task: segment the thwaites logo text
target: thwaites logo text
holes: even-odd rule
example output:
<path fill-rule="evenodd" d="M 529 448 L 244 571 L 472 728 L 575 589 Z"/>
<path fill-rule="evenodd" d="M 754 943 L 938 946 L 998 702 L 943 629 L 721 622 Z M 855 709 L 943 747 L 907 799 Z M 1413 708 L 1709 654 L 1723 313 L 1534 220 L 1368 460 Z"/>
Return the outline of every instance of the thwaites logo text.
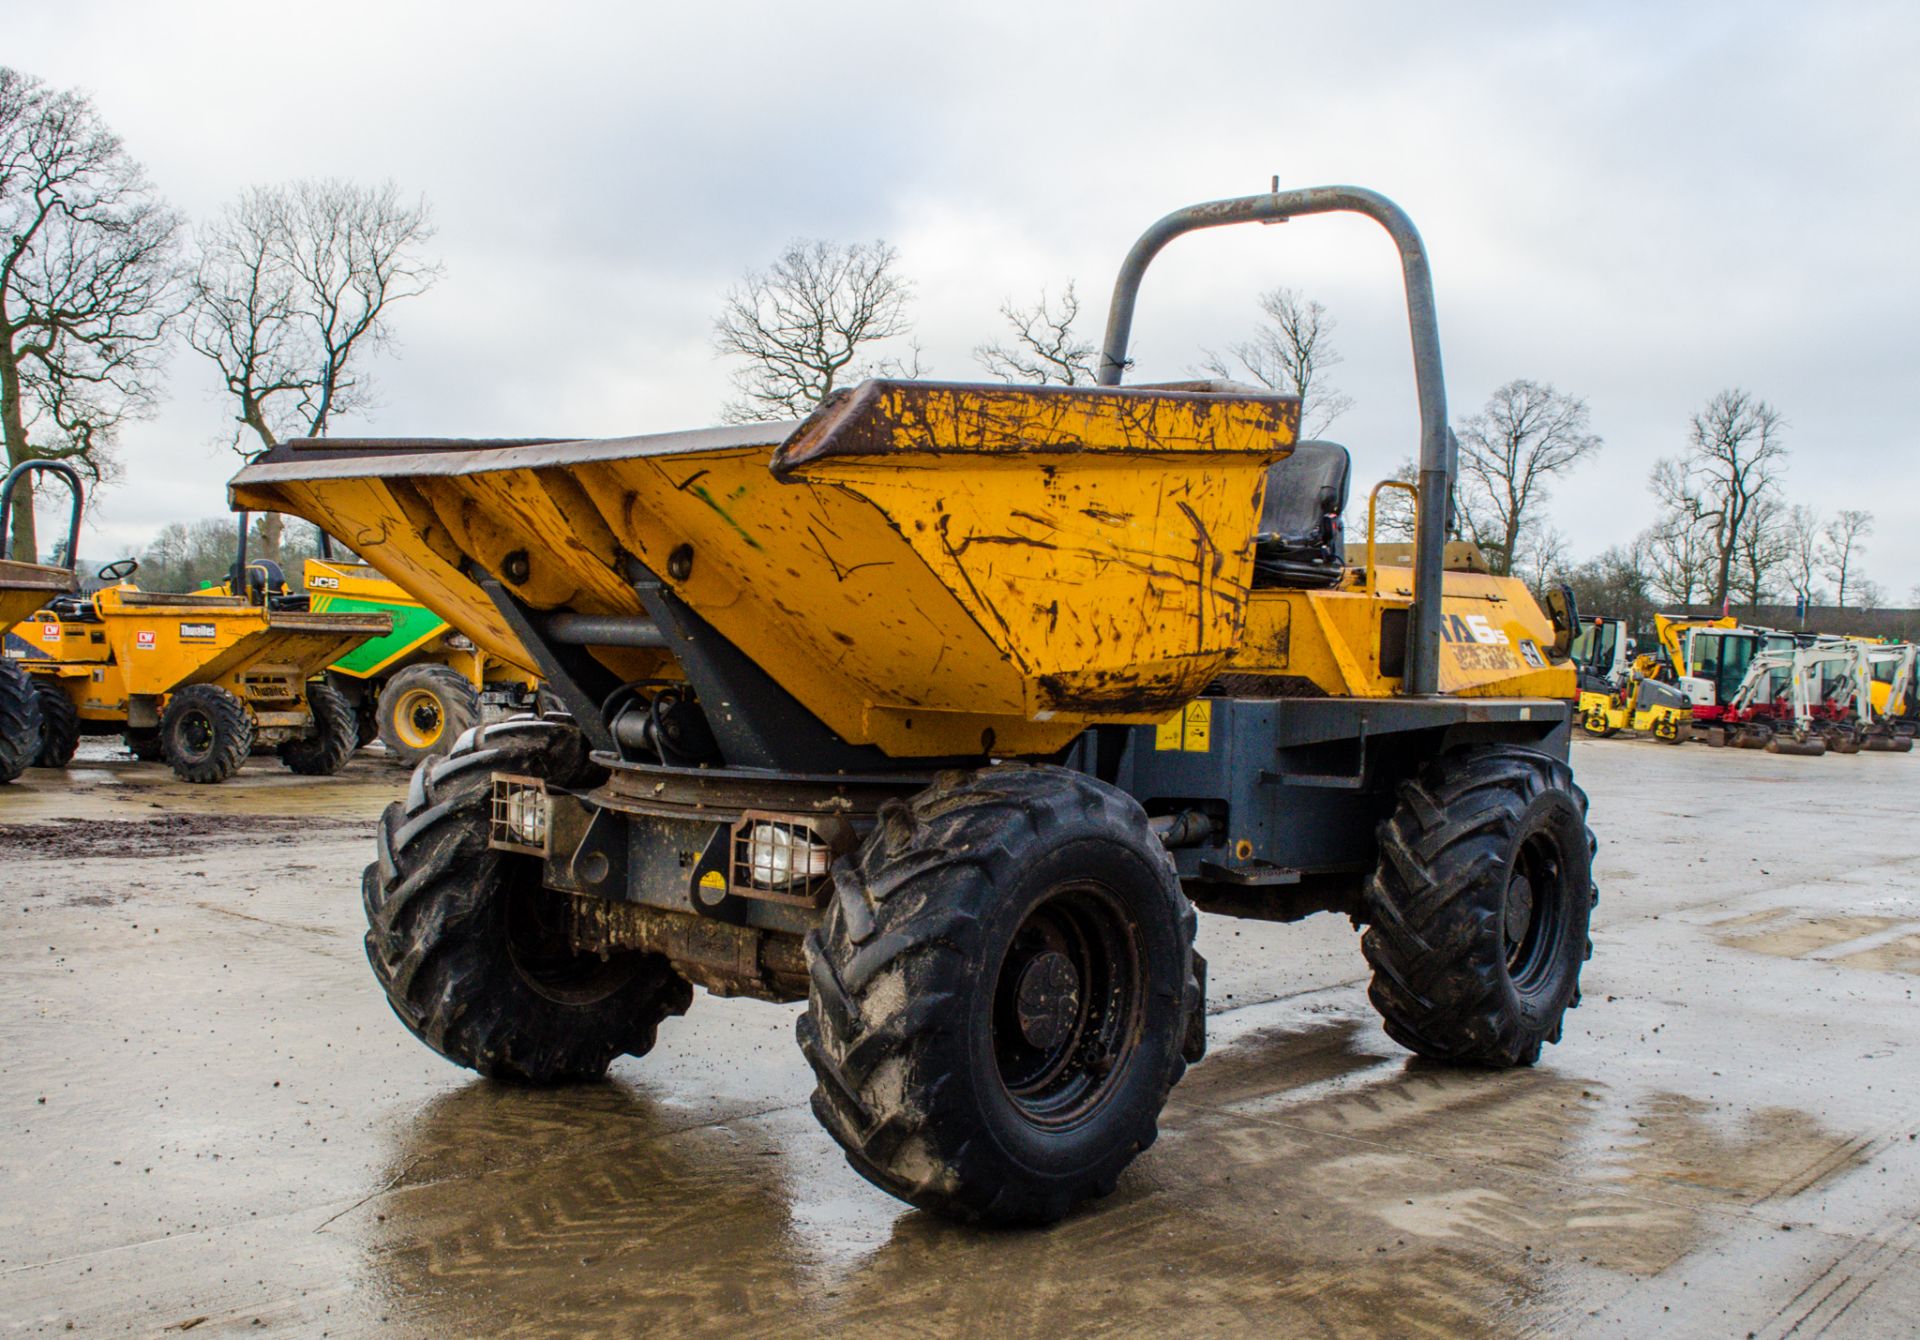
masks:
<path fill-rule="evenodd" d="M 211 640 L 218 634 L 215 625 L 208 623 L 196 623 L 182 622 L 179 626 L 179 636 L 184 640 Z"/>

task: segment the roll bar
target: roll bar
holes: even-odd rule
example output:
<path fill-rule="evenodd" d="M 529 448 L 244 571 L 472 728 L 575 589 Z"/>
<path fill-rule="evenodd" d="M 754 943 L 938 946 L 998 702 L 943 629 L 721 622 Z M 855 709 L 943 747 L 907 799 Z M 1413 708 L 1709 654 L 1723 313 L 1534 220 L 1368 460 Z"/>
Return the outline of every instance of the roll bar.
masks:
<path fill-rule="evenodd" d="M 1148 265 L 1169 241 L 1192 231 L 1240 223 L 1273 223 L 1304 215 L 1344 212 L 1361 214 L 1378 222 L 1392 238 L 1401 256 L 1422 428 L 1415 538 L 1414 591 L 1403 693 L 1425 696 L 1437 692 L 1443 553 L 1454 462 L 1450 446 L 1443 372 L 1430 270 L 1424 246 L 1410 218 L 1399 206 L 1376 192 L 1352 186 L 1329 186 L 1269 193 L 1198 204 L 1166 215 L 1142 234 L 1124 260 L 1114 287 L 1097 380 L 1099 385 L 1118 386 L 1127 363 L 1127 351 L 1138 289 Z"/>
<path fill-rule="evenodd" d="M 16 486 L 34 472 L 44 471 L 59 475 L 69 487 L 72 498 L 66 550 L 66 568 L 77 573 L 77 546 L 83 513 L 84 495 L 80 474 L 72 466 L 63 462 L 43 459 L 31 459 L 14 466 L 0 481 L 0 557 L 5 557 L 11 534 L 12 502 Z"/>

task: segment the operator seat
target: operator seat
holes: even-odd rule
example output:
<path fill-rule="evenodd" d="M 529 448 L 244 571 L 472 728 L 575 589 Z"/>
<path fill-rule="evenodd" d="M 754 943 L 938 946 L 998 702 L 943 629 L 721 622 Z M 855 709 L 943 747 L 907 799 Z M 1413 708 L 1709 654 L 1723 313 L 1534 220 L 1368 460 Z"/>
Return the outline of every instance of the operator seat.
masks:
<path fill-rule="evenodd" d="M 253 560 L 247 567 L 245 578 L 248 597 L 256 604 L 264 603 L 271 598 L 286 595 L 288 588 L 283 569 L 280 564 L 272 560 Z"/>
<path fill-rule="evenodd" d="M 1339 585 L 1345 571 L 1342 517 L 1348 500 L 1350 457 L 1345 447 L 1329 441 L 1311 440 L 1297 443 L 1291 455 L 1270 467 L 1255 546 L 1253 585 L 1257 587 L 1325 588 Z"/>

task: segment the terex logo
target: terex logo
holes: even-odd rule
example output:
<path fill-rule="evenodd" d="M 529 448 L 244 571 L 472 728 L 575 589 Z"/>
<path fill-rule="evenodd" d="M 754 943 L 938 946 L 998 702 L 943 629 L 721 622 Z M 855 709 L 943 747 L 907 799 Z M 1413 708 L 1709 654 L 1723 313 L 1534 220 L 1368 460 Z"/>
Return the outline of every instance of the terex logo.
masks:
<path fill-rule="evenodd" d="M 1456 643 L 1476 643 L 1488 645 L 1510 645 L 1510 640 L 1505 632 L 1491 625 L 1483 614 L 1448 615 L 1443 618 L 1440 631 L 1444 641 Z"/>
<path fill-rule="evenodd" d="M 215 638 L 217 631 L 215 625 L 208 623 L 188 623 L 184 622 L 179 625 L 179 636 L 183 639 L 197 639 L 202 640 Z"/>

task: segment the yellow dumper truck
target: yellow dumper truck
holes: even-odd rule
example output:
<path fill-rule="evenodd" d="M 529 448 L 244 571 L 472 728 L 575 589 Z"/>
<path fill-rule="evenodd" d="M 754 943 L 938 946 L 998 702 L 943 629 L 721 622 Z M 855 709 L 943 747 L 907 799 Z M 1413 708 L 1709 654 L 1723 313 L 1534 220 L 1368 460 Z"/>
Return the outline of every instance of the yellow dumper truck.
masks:
<path fill-rule="evenodd" d="M 1197 909 L 1282 921 L 1333 911 L 1355 920 L 1386 1031 L 1419 1055 L 1483 1068 L 1532 1064 L 1577 1001 L 1594 893 L 1585 800 L 1569 770 L 1572 610 L 1542 611 L 1521 581 L 1446 567 L 1445 513 L 1453 465 L 1426 251 L 1408 216 L 1377 193 L 1331 186 L 1213 202 L 1167 215 L 1134 245 L 1113 296 L 1098 386 L 1072 388 L 872 381 L 830 399 L 807 421 L 479 451 L 335 440 L 324 455 L 277 448 L 232 480 L 231 502 L 306 516 L 504 659 L 523 647 L 563 711 L 486 726 L 416 770 L 409 795 L 386 810 L 363 885 L 370 964 L 401 1022 L 440 1054 L 489 1076 L 535 1084 L 594 1079 L 707 990 L 806 1003 L 797 1038 L 816 1080 L 812 1109 L 861 1174 L 913 1204 L 971 1221 L 1045 1223 L 1102 1194 L 1153 1140 L 1168 1091 L 1205 1051 L 1205 964 L 1193 949 Z M 1224 383 L 1121 387 L 1136 292 L 1154 254 L 1192 230 L 1332 212 L 1373 218 L 1395 242 L 1407 293 L 1421 429 L 1416 540 L 1404 563 L 1344 560 L 1345 450 L 1298 440 L 1299 400 Z"/>
<path fill-rule="evenodd" d="M 323 614 L 275 608 L 269 600 L 214 593 L 173 594 L 142 591 L 131 580 L 139 565 L 130 557 L 102 567 L 98 577 L 110 584 L 89 595 L 60 594 L 41 602 L 10 630 L 9 645 L 20 650 L 15 664 L 32 677 L 41 721 L 37 766 L 65 767 L 83 734 L 121 734 L 136 757 L 165 760 L 184 781 L 212 784 L 232 776 L 257 746 L 273 746 L 287 768 L 306 775 L 338 772 L 359 745 L 353 709 L 319 677 L 330 663 L 363 641 L 389 633 L 392 621 L 386 614 Z"/>

